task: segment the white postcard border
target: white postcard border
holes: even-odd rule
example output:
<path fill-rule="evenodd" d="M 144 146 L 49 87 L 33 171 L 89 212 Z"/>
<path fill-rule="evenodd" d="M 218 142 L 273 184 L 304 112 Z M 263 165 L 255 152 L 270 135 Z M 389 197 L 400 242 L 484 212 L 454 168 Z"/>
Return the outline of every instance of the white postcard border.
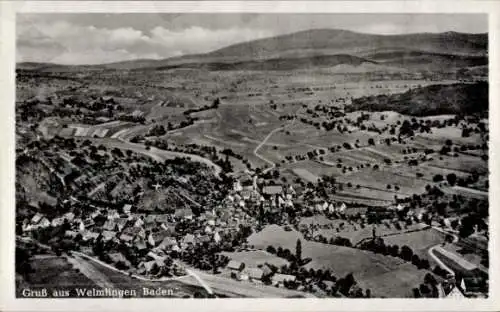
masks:
<path fill-rule="evenodd" d="M 500 151 L 500 125 L 492 121 L 500 118 L 498 105 L 500 61 L 499 47 L 500 25 L 500 2 L 492 1 L 290 1 L 167 1 L 160 2 L 146 1 L 126 2 L 122 1 L 0 1 L 0 119 L 0 142 L 2 146 L 0 150 L 0 229 L 1 233 L 0 282 L 0 309 L 7 311 L 86 311 L 90 310 L 147 311 L 166 309 L 177 311 L 360 311 L 368 310 L 385 311 L 455 311 L 484 310 L 492 311 L 500 309 L 499 291 L 499 251 L 493 246 L 498 246 L 499 197 L 495 191 L 500 188 L 499 161 L 494 158 Z M 490 243 L 490 293 L 488 299 L 467 299 L 461 300 L 437 299 L 195 299 L 16 299 L 14 288 L 14 222 L 15 207 L 14 203 L 15 119 L 14 109 L 15 97 L 15 12 L 33 13 L 106 12 L 142 12 L 146 13 L 167 12 L 190 13 L 211 12 L 228 13 L 233 12 L 292 13 L 485 13 L 489 15 L 490 106 Z"/>

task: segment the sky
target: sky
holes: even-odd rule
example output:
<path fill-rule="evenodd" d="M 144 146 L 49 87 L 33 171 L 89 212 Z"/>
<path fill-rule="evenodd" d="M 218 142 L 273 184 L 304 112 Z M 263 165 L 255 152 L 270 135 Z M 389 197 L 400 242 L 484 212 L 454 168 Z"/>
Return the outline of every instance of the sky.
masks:
<path fill-rule="evenodd" d="M 18 14 L 16 22 L 17 47 L 16 54 L 16 62 L 46 62 L 62 64 L 99 64 L 138 59 L 161 59 L 183 55 L 209 52 L 236 43 L 309 29 L 322 28 L 340 29 L 385 35 L 426 32 L 442 32 L 451 31 L 473 33 L 484 33 L 488 31 L 487 15 L 483 14 L 232 14 L 162 14 L 140 13 L 126 14 L 82 13 L 65 14 L 59 13 L 38 13 L 36 14 Z"/>

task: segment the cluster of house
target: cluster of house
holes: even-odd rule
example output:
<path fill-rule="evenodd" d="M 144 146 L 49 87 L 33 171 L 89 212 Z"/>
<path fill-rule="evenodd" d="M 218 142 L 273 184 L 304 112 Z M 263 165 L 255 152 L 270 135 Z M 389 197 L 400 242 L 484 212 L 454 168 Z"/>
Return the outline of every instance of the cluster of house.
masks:
<path fill-rule="evenodd" d="M 173 214 L 147 214 L 133 213 L 132 205 L 128 204 L 123 206 L 123 213 L 119 213 L 116 209 L 104 209 L 93 206 L 95 210 L 91 213 L 84 217 L 77 217 L 71 212 L 66 213 L 61 216 L 51 219 L 41 213 L 37 213 L 30 219 L 23 219 L 22 230 L 27 234 L 32 231 L 44 228 L 60 226 L 67 222 L 69 229 L 65 231 L 64 237 L 73 240 L 77 238 L 89 246 L 94 242 L 98 240 L 134 247 L 141 254 L 147 255 L 146 259 L 153 259 L 140 264 L 138 268 L 139 272 L 148 273 L 152 269 L 163 264 L 167 254 L 173 251 L 180 252 L 195 244 L 207 242 L 220 243 L 224 237 L 236 232 L 241 224 L 248 225 L 254 224 L 255 220 L 245 213 L 238 205 L 233 205 L 238 194 L 234 194 L 227 197 L 223 203 L 211 211 L 206 211 L 196 216 L 190 208 L 177 209 Z M 120 263 L 130 266 L 130 262 L 121 253 L 109 253 L 112 263 Z M 176 225 L 179 221 L 189 224 L 189 229 L 186 234 L 181 234 L 176 229 Z"/>
<path fill-rule="evenodd" d="M 244 263 L 240 261 L 232 260 L 227 264 L 226 268 L 231 271 L 231 276 L 236 279 L 240 281 L 249 281 L 257 283 L 261 283 L 265 278 L 269 279 L 273 285 L 278 286 L 283 286 L 285 281 L 295 281 L 296 277 L 293 275 L 274 273 L 268 265 L 264 265 L 260 268 L 250 267 L 246 267 Z"/>
<path fill-rule="evenodd" d="M 228 196 L 228 200 L 237 206 L 244 208 L 248 206 L 249 204 L 260 205 L 266 210 L 271 211 L 278 210 L 286 207 L 293 208 L 297 193 L 292 186 L 285 187 L 282 185 L 267 185 L 259 188 L 255 182 L 250 180 L 244 181 L 243 183 L 238 180 L 234 183 L 232 194 Z"/>

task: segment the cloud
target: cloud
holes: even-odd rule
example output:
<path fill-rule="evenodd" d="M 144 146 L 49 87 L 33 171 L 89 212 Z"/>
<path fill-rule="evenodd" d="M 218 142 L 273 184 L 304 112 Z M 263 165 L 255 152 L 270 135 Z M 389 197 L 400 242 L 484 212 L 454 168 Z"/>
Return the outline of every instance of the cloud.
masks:
<path fill-rule="evenodd" d="M 116 62 L 141 58 L 151 58 L 158 59 L 187 54 L 205 53 L 232 44 L 249 40 L 271 36 L 272 31 L 237 27 L 217 30 L 198 27 L 193 27 L 177 30 L 171 30 L 157 25 L 147 33 L 130 27 L 114 28 L 114 29 L 84 25 L 77 25 L 67 21 L 37 21 L 34 25 L 25 21 L 17 25 L 17 61 L 51 62 L 65 64 L 92 64 Z"/>
<path fill-rule="evenodd" d="M 199 27 L 192 27 L 179 31 L 173 31 L 160 27 L 155 27 L 151 32 L 153 41 L 165 47 L 175 49 L 184 54 L 200 53 L 204 53 L 236 43 L 261 38 L 272 36 L 271 32 L 267 30 L 261 30 L 234 28 L 215 30 L 206 29 Z"/>
<path fill-rule="evenodd" d="M 434 24 L 422 25 L 418 25 L 389 23 L 375 23 L 371 24 L 367 24 L 360 27 L 355 27 L 354 30 L 360 32 L 364 33 L 377 34 L 388 35 L 401 34 L 412 33 L 435 32 L 440 32 L 441 30 Z"/>

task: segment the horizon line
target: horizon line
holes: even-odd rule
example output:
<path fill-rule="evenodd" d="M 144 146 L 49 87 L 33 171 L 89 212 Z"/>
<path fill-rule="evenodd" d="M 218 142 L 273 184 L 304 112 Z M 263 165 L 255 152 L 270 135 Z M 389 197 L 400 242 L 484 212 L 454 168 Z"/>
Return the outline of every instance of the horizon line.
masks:
<path fill-rule="evenodd" d="M 389 37 L 392 36 L 420 35 L 427 34 L 445 34 L 450 33 L 472 35 L 488 35 L 489 32 L 480 32 L 476 33 L 472 32 L 452 31 L 454 30 L 437 32 L 414 32 L 404 33 L 386 34 L 366 32 L 355 31 L 347 29 L 337 28 L 309 28 L 311 29 L 306 29 L 262 38 L 246 41 L 238 42 L 210 51 L 198 54 L 186 54 L 162 58 L 138 58 L 127 60 L 112 62 L 84 64 L 57 63 L 45 62 L 29 61 L 15 62 L 16 65 L 21 64 L 45 64 L 55 66 L 73 66 L 77 67 L 94 66 L 101 66 L 124 63 L 142 61 L 165 61 L 171 59 L 181 58 L 191 56 L 208 54 L 213 52 L 233 46 L 250 42 L 263 40 L 285 36 L 293 34 L 301 33 L 310 31 L 331 30 L 341 31 L 350 33 Z"/>

